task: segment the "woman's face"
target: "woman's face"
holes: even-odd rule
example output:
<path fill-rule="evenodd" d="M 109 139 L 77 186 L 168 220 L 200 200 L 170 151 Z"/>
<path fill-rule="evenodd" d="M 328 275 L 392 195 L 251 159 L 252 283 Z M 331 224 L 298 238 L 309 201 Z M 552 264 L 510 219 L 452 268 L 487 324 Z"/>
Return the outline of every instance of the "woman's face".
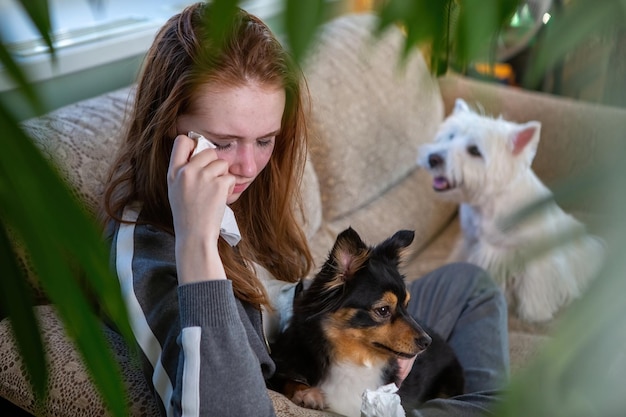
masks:
<path fill-rule="evenodd" d="M 227 200 L 227 205 L 235 202 L 266 166 L 273 152 L 276 137 L 281 129 L 281 123 L 285 105 L 285 91 L 281 88 L 263 86 L 256 83 L 250 83 L 243 86 L 216 88 L 210 84 L 201 86 L 196 97 L 187 113 L 179 117 L 177 125 L 178 133 L 186 134 L 191 131 L 201 134 L 216 145 L 218 157 L 228 162 L 230 174 L 237 179 L 232 193 Z"/>

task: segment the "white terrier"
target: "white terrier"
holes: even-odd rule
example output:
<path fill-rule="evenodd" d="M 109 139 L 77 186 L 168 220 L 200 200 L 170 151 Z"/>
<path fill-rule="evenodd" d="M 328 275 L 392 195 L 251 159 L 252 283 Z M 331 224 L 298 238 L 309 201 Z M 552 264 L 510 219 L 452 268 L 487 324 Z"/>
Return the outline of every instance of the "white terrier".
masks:
<path fill-rule="evenodd" d="M 433 187 L 439 196 L 460 203 L 460 220 L 463 234 L 450 260 L 465 260 L 485 268 L 503 288 L 511 305 L 516 307 L 517 315 L 523 320 L 536 322 L 550 320 L 560 308 L 581 295 L 590 279 L 596 275 L 604 259 L 604 245 L 599 239 L 585 234 L 583 225 L 565 212 L 553 201 L 551 192 L 532 171 L 531 166 L 540 138 L 540 123 L 536 121 L 519 124 L 504 120 L 491 118 L 472 111 L 463 99 L 457 99 L 453 112 L 442 124 L 433 143 L 423 145 L 419 151 L 418 164 L 428 170 L 433 177 Z M 530 216 L 510 227 L 503 225 L 519 210 L 539 200 L 552 200 Z M 567 233 L 570 239 L 542 251 L 537 249 L 549 238 L 557 239 Z"/>

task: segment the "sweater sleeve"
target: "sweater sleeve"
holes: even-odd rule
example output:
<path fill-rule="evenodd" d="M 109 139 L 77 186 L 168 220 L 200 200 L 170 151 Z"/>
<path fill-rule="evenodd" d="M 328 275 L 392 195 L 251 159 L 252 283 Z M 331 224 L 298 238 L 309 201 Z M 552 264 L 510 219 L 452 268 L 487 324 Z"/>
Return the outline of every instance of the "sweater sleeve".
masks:
<path fill-rule="evenodd" d="M 220 280 L 185 285 L 178 288 L 182 334 L 178 340 L 182 353 L 181 357 L 182 369 L 177 376 L 181 381 L 181 406 L 184 415 L 217 415 L 232 416 L 259 415 L 273 415 L 273 409 L 267 391 L 254 343 L 245 343 L 249 338 L 246 327 L 247 316 L 240 308 L 234 298 L 230 281 Z M 256 349 L 266 349 L 257 343 Z M 200 409 L 200 413 L 195 412 L 194 407 Z"/>
<path fill-rule="evenodd" d="M 243 304 L 234 297 L 231 280 L 208 281 L 178 286 L 174 252 L 175 239 L 171 234 L 142 223 L 123 223 L 117 227 L 112 240 L 112 262 L 120 282 L 124 299 L 128 308 L 132 329 L 141 353 L 144 374 L 152 384 L 163 414 L 170 416 L 241 416 L 246 415 L 271 416 L 275 415 L 264 381 L 275 369 L 265 345 L 259 311 Z M 126 210 L 123 218 L 137 221 L 138 212 Z"/>

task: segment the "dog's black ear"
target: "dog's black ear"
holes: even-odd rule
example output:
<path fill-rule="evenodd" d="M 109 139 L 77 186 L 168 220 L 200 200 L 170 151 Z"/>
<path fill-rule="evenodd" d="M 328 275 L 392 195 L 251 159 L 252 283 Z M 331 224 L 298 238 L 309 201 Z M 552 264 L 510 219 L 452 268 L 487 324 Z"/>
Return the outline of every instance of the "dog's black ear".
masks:
<path fill-rule="evenodd" d="M 387 239 L 375 248 L 376 253 L 398 263 L 402 250 L 409 246 L 413 242 L 415 233 L 411 230 L 400 230 L 394 234 L 394 235 Z"/>
<path fill-rule="evenodd" d="M 349 227 L 338 235 L 335 243 L 331 251 L 331 255 L 338 275 L 342 277 L 344 281 L 352 276 L 364 263 L 369 255 L 369 248 L 363 241 L 355 230 Z"/>
<path fill-rule="evenodd" d="M 303 296 L 294 301 L 294 311 L 298 311 L 303 317 L 307 317 L 307 320 L 311 320 L 337 308 L 341 302 L 346 282 L 350 280 L 369 258 L 370 249 L 361 239 L 357 232 L 350 227 L 338 235 L 326 261 L 307 289 L 303 292 Z"/>

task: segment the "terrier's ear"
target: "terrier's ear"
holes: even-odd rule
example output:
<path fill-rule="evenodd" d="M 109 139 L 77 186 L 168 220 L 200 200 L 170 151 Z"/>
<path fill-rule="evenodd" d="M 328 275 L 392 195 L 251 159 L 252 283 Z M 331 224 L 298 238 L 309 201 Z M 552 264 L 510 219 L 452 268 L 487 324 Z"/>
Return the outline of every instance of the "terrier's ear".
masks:
<path fill-rule="evenodd" d="M 329 312 L 335 311 L 342 303 L 345 286 L 353 279 L 358 271 L 362 268 L 369 258 L 371 249 L 363 242 L 358 234 L 352 228 L 348 228 L 338 235 L 326 261 L 311 283 L 310 287 L 303 293 L 302 298 L 294 300 L 294 308 L 299 310 L 308 321 Z M 301 301 L 306 299 L 306 303 Z"/>
<path fill-rule="evenodd" d="M 344 281 L 351 278 L 363 265 L 369 256 L 369 249 L 355 230 L 350 227 L 339 234 L 331 252 L 331 255 L 334 260 L 337 276 L 342 277 Z"/>
<path fill-rule="evenodd" d="M 459 113 L 462 112 L 467 112 L 471 111 L 471 110 L 468 105 L 463 99 L 459 98 L 457 98 L 455 102 L 455 105 L 453 110 L 453 114 Z"/>
<path fill-rule="evenodd" d="M 374 249 L 375 251 L 385 257 L 397 266 L 399 262 L 402 250 L 409 246 L 413 242 L 415 232 L 411 230 L 400 230 L 394 234 L 394 235 L 383 242 Z"/>
<path fill-rule="evenodd" d="M 541 123 L 537 121 L 530 121 L 516 126 L 511 136 L 512 151 L 513 155 L 518 155 L 524 153 L 530 161 L 534 158 L 540 138 Z"/>

